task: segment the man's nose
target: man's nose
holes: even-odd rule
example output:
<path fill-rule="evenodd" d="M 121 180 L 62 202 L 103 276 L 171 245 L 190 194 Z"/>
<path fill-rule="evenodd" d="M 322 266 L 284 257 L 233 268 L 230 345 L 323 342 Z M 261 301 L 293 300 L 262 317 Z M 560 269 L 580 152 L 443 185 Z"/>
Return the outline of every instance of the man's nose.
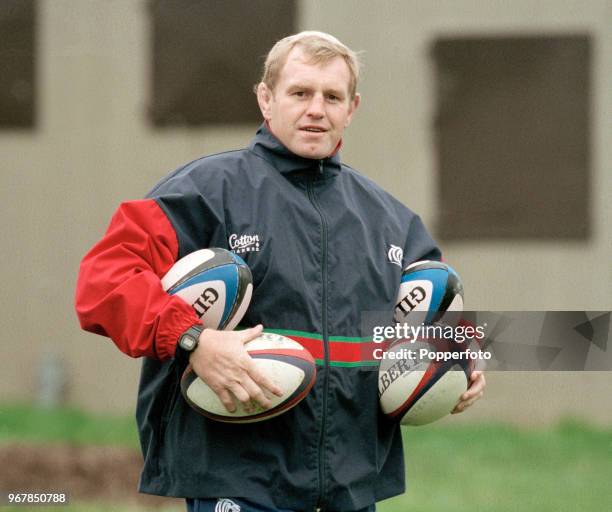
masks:
<path fill-rule="evenodd" d="M 325 112 L 324 107 L 324 99 L 322 94 L 314 94 L 311 99 L 308 105 L 308 109 L 307 114 L 312 117 L 316 117 L 318 118 L 323 117 Z"/>

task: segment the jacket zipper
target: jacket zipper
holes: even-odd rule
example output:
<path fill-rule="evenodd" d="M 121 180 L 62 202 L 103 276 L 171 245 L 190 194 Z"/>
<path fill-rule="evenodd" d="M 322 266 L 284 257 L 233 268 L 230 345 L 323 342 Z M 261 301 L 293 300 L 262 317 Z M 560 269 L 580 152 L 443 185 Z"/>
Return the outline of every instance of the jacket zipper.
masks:
<path fill-rule="evenodd" d="M 322 259 L 322 318 L 324 358 L 324 366 L 323 403 L 322 410 L 321 427 L 318 445 L 319 487 L 319 498 L 316 510 L 321 510 L 324 505 L 324 484 L 325 480 L 324 457 L 324 445 L 326 425 L 328 395 L 329 379 L 329 356 L 328 333 L 327 302 L 327 243 L 328 229 L 327 222 L 317 201 L 314 192 L 314 187 L 315 177 L 313 177 L 308 184 L 308 197 L 321 219 Z M 319 161 L 319 176 L 323 176 L 323 160 Z"/>

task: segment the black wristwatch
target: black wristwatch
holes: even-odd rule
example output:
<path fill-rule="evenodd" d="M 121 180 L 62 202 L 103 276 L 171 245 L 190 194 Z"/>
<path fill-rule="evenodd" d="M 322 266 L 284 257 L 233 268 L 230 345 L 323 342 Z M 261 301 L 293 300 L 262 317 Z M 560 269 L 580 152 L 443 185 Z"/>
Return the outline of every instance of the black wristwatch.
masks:
<path fill-rule="evenodd" d="M 192 326 L 182 333 L 180 337 L 178 342 L 178 346 L 186 352 L 193 352 L 198 345 L 199 341 L 199 337 L 202 332 L 204 328 L 201 324 L 197 324 Z"/>

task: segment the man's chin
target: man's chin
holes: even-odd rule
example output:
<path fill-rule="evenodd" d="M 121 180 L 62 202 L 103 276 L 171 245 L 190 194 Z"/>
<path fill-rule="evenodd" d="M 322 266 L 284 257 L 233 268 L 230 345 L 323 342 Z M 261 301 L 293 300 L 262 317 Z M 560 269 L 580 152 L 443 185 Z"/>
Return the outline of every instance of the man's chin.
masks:
<path fill-rule="evenodd" d="M 296 148 L 292 151 L 300 156 L 304 158 L 320 160 L 326 158 L 332 152 L 317 146 L 314 147 L 303 146 Z"/>

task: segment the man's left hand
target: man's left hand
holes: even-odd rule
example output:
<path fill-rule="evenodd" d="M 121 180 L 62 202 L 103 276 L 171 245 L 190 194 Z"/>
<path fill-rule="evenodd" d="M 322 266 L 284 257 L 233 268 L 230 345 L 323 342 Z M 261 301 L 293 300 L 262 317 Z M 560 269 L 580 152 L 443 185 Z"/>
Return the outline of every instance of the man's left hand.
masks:
<path fill-rule="evenodd" d="M 451 413 L 454 414 L 462 412 L 483 396 L 486 385 L 485 377 L 483 371 L 473 371 L 470 385 L 467 391 L 462 394 L 459 401 Z"/>

